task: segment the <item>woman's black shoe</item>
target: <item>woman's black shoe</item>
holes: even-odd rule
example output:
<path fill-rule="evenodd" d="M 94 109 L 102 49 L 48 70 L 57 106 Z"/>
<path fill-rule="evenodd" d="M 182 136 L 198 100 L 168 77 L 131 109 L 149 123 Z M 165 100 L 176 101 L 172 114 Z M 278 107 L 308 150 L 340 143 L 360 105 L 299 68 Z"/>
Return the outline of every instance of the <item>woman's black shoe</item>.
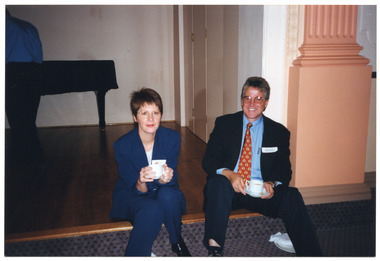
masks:
<path fill-rule="evenodd" d="M 223 257 L 223 252 L 221 248 L 222 247 L 209 247 L 208 252 L 208 256 L 211 257 Z"/>
<path fill-rule="evenodd" d="M 172 244 L 172 251 L 175 253 L 179 256 L 191 256 L 191 255 L 188 250 L 184 242 L 183 241 L 182 239 L 180 242 L 176 244 Z"/>

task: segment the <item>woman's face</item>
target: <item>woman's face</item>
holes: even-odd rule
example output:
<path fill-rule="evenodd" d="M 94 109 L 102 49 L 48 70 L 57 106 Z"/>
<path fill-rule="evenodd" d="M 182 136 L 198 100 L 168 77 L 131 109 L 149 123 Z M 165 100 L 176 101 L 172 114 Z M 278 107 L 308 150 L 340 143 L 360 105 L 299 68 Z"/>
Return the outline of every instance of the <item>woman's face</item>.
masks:
<path fill-rule="evenodd" d="M 153 103 L 149 104 L 145 103 L 140 108 L 137 113 L 137 117 L 133 116 L 134 120 L 138 125 L 140 134 L 154 134 L 157 130 L 160 124 L 161 118 L 161 114 L 159 109 L 158 106 Z"/>

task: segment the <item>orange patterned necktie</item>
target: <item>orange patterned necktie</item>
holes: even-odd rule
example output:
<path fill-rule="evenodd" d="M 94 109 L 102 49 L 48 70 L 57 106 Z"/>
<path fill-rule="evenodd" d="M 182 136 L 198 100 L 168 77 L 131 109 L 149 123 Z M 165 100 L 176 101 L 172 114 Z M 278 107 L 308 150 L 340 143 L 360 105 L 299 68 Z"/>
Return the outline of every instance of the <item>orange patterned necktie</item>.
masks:
<path fill-rule="evenodd" d="M 244 183 L 248 180 L 250 180 L 251 170 L 252 149 L 251 144 L 251 140 L 250 129 L 252 125 L 252 123 L 248 123 L 246 133 L 245 131 L 245 136 L 244 143 L 242 151 L 238 168 L 238 174 L 242 176 Z"/>

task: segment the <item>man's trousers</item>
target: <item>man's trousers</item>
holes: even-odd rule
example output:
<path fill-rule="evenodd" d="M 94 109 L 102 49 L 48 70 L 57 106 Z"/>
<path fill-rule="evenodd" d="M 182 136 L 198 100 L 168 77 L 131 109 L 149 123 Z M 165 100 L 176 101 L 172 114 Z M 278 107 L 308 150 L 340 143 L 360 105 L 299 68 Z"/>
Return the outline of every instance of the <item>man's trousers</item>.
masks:
<path fill-rule="evenodd" d="M 288 234 L 292 242 L 297 255 L 300 256 L 321 256 L 322 254 L 318 238 L 304 203 L 302 196 L 296 188 L 290 187 L 284 187 L 280 185 L 274 188 L 274 196 L 270 199 L 255 198 L 248 195 L 245 196 L 234 191 L 230 182 L 227 178 L 221 175 L 216 175 L 209 178 L 204 190 L 205 196 L 205 228 L 204 243 L 207 249 L 209 239 L 214 239 L 223 249 L 225 241 L 229 217 L 231 210 L 240 209 L 242 208 L 274 218 L 281 218 L 283 221 Z"/>

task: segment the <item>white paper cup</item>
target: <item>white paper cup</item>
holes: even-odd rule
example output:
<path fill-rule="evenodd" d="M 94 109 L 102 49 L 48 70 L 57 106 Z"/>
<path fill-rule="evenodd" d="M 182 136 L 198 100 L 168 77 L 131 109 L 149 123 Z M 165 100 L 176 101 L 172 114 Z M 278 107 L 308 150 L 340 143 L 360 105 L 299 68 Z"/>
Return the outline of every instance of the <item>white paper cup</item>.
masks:
<path fill-rule="evenodd" d="M 162 176 L 163 172 L 163 165 L 157 164 L 152 164 L 148 166 L 152 167 L 152 172 L 153 170 L 156 174 L 155 178 L 153 179 L 158 179 Z"/>

